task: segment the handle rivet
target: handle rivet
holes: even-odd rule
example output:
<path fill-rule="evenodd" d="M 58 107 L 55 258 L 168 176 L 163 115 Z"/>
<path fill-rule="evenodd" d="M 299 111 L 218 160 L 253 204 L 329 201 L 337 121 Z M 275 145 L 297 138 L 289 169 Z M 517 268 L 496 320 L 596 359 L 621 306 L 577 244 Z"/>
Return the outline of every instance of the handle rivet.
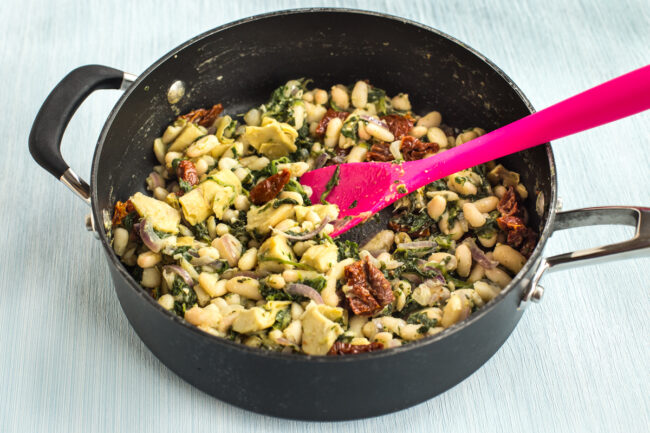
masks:
<path fill-rule="evenodd" d="M 87 230 L 93 233 L 94 237 L 98 239 L 99 239 L 99 236 L 96 230 L 95 231 L 94 219 L 90 213 L 85 216 L 85 225 Z"/>
<path fill-rule="evenodd" d="M 540 302 L 545 290 L 543 286 L 539 285 L 537 285 L 533 291 L 530 297 L 532 301 L 536 303 Z"/>
<path fill-rule="evenodd" d="M 176 104 L 181 100 L 185 93 L 185 84 L 182 80 L 177 80 L 172 83 L 168 90 L 167 94 L 168 102 L 171 104 Z"/>

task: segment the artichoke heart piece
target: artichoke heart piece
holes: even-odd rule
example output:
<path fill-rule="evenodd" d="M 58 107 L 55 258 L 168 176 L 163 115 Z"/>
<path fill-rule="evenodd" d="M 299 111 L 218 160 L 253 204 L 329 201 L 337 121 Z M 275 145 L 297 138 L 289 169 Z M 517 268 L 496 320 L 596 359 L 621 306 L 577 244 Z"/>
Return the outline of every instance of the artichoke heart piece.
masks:
<path fill-rule="evenodd" d="M 317 245 L 312 246 L 303 253 L 300 263 L 307 264 L 323 274 L 328 271 L 337 263 L 338 249 L 336 245 L 330 243 Z"/>
<path fill-rule="evenodd" d="M 263 307 L 254 307 L 250 309 L 241 311 L 234 320 L 232 327 L 233 330 L 240 333 L 247 333 L 258 332 L 272 326 L 276 319 L 277 313 L 283 309 L 288 307 L 291 303 L 290 301 L 271 301 L 266 303 Z"/>
<path fill-rule="evenodd" d="M 210 216 L 212 212 L 211 208 L 204 198 L 202 187 L 197 187 L 179 198 L 179 202 L 182 208 L 184 217 L 190 224 L 195 225 L 206 220 Z"/>
<path fill-rule="evenodd" d="M 261 235 L 265 235 L 269 233 L 273 227 L 282 221 L 293 217 L 294 213 L 294 206 L 290 204 L 283 204 L 275 208 L 277 200 L 276 199 L 260 207 L 252 206 L 247 215 L 247 221 L 246 230 L 252 232 L 256 232 Z"/>
<path fill-rule="evenodd" d="M 206 202 L 207 203 L 212 205 L 212 210 L 214 213 L 216 218 L 221 219 L 224 213 L 230 206 L 236 196 L 234 189 L 230 186 L 224 186 L 213 180 L 209 179 L 200 184 L 203 192 L 203 197 Z"/>
<path fill-rule="evenodd" d="M 335 322 L 342 320 L 343 314 L 343 310 L 338 307 L 332 307 L 324 304 L 318 305 L 312 301 L 308 305 L 305 312 L 301 318 L 303 327 L 302 350 L 306 353 L 312 355 L 325 355 L 336 340 L 343 332 L 343 329 L 339 323 Z"/>
<path fill-rule="evenodd" d="M 264 270 L 274 272 L 280 272 L 286 268 L 289 268 L 293 266 L 283 264 L 282 262 L 291 261 L 295 261 L 295 256 L 285 237 L 281 235 L 274 235 L 266 240 L 260 247 L 258 253 L 258 260 L 260 263 L 259 267 Z"/>
<path fill-rule="evenodd" d="M 185 125 L 178 135 L 171 144 L 167 152 L 182 152 L 191 145 L 194 141 L 203 136 L 207 134 L 207 129 L 193 123 L 186 123 Z"/>
<path fill-rule="evenodd" d="M 247 126 L 241 138 L 243 142 L 252 146 L 259 152 L 272 159 L 280 158 L 298 150 L 295 141 L 298 136 L 298 132 L 287 123 L 281 123 L 274 119 L 266 117 L 262 121 L 262 125 L 258 127 L 254 126 Z"/>
<path fill-rule="evenodd" d="M 164 202 L 137 192 L 130 199 L 139 215 L 147 219 L 155 229 L 174 234 L 178 232 L 178 226 L 180 222 L 180 212 Z"/>

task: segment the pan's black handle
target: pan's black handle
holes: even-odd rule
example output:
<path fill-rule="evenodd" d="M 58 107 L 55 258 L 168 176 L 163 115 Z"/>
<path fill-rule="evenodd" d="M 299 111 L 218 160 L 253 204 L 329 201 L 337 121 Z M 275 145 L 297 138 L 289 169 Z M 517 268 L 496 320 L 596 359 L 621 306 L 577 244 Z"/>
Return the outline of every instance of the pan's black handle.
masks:
<path fill-rule="evenodd" d="M 62 137 L 69 122 L 77 109 L 86 98 L 94 91 L 100 89 L 120 89 L 125 88 L 135 80 L 135 76 L 109 67 L 98 65 L 86 65 L 73 70 L 61 80 L 48 96 L 39 111 L 32 126 L 29 138 L 29 148 L 32 156 L 38 164 L 67 186 L 90 205 L 90 189 L 85 181 L 79 178 L 69 167 L 63 158 L 60 150 Z"/>

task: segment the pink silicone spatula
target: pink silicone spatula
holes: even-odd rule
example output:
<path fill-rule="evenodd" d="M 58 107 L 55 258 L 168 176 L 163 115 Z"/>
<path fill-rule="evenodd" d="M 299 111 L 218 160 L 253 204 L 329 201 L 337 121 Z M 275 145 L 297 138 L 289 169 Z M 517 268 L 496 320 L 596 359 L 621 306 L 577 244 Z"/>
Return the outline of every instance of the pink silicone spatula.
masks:
<path fill-rule="evenodd" d="M 337 204 L 340 210 L 339 222 L 331 236 L 337 236 L 363 221 L 403 196 L 434 181 L 462 170 L 560 138 L 635 114 L 650 108 L 650 65 L 643 67 L 600 85 L 468 142 L 425 159 L 398 164 L 387 162 L 348 163 L 339 165 L 339 182 L 326 197 L 327 202 Z M 338 166 L 329 166 L 305 173 L 300 180 L 301 184 L 310 186 L 314 190 L 310 200 L 317 204 Z"/>

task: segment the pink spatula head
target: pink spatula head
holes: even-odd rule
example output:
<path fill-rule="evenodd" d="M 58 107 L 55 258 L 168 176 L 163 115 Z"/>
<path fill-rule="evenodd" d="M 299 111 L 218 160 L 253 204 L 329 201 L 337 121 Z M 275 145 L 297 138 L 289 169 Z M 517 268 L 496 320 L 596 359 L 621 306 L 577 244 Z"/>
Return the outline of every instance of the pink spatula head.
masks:
<path fill-rule="evenodd" d="M 401 164 L 372 162 L 364 163 L 352 163 L 326 167 L 306 173 L 300 180 L 301 184 L 312 187 L 312 202 L 317 203 L 322 199 L 339 206 L 340 214 L 332 236 L 337 236 L 373 215 L 406 194 L 434 181 L 462 170 L 544 143 L 632 115 L 650 108 L 650 64 L 607 82 L 468 142 L 423 160 L 407 162 Z"/>

